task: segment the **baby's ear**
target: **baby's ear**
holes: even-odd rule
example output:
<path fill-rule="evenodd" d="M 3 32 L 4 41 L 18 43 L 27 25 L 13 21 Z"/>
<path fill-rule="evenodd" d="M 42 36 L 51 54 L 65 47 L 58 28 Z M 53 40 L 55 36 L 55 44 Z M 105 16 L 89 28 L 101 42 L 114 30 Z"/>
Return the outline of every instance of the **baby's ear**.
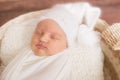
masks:
<path fill-rule="evenodd" d="M 93 30 L 96 23 L 99 18 L 100 14 L 101 14 L 101 10 L 99 8 L 95 7 L 91 7 L 89 6 L 86 11 L 84 18 L 85 18 L 85 24 L 92 30 Z"/>

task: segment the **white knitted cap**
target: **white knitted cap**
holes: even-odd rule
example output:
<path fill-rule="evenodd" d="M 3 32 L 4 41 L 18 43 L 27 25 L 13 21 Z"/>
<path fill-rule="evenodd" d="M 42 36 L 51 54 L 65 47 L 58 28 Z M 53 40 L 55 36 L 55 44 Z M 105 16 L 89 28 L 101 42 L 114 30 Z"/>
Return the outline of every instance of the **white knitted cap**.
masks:
<path fill-rule="evenodd" d="M 99 8 L 95 7 L 92 7 L 89 3 L 83 2 L 84 3 L 80 2 L 82 3 L 72 3 L 62 4 L 56 5 L 51 8 L 45 13 L 40 17 L 40 21 L 44 20 L 45 19 L 51 19 L 57 22 L 61 28 L 62 28 L 66 35 L 68 43 L 69 48 L 70 47 L 78 45 L 82 43 L 88 44 L 88 39 L 87 41 L 88 38 L 86 38 L 91 36 L 87 36 L 89 35 L 85 33 L 87 32 L 85 31 L 83 32 L 87 35 L 81 36 L 82 32 L 81 34 L 80 31 L 85 30 L 87 29 L 88 31 L 88 29 L 92 31 L 93 31 L 94 27 L 95 23 L 96 25 L 97 20 L 99 17 L 101 12 Z M 82 23 L 83 21 L 85 26 L 83 27 L 86 29 L 80 28 Z M 92 41 L 89 42 L 91 44 Z M 83 41 L 82 38 L 82 37 L 83 37 Z M 93 42 L 94 44 L 94 41 Z"/>
<path fill-rule="evenodd" d="M 77 20 L 72 13 L 63 6 L 61 5 L 57 5 L 55 6 L 50 9 L 40 17 L 40 21 L 44 20 L 45 19 L 51 19 L 58 23 L 58 25 L 62 28 L 66 35 L 68 44 L 69 47 L 74 45 L 75 40 L 77 35 L 76 36 L 79 24 L 79 20 L 78 22 Z"/>

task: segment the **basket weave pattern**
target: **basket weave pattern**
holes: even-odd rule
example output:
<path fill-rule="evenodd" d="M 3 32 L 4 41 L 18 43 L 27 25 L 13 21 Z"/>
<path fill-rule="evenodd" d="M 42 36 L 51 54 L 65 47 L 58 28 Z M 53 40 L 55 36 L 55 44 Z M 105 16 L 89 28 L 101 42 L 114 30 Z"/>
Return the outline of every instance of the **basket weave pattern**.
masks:
<path fill-rule="evenodd" d="M 120 23 L 117 23 L 109 27 L 105 30 L 103 31 L 101 37 L 102 35 L 102 37 L 109 46 L 114 50 L 120 50 Z"/>
<path fill-rule="evenodd" d="M 104 56 L 105 54 L 104 67 L 104 76 L 105 80 L 120 80 L 120 23 L 117 23 L 111 26 L 108 25 L 105 21 L 102 20 L 98 21 L 98 22 L 95 27 L 95 29 L 101 33 L 101 46 L 103 50 Z"/>

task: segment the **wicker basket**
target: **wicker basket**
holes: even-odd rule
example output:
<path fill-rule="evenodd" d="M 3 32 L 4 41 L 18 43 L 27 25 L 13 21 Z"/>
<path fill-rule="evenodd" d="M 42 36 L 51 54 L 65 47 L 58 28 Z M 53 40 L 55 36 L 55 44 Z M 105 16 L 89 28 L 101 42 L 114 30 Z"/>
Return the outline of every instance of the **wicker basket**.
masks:
<path fill-rule="evenodd" d="M 104 64 L 104 76 L 105 80 L 120 80 L 120 52 L 119 47 L 118 45 L 116 49 L 114 46 L 118 43 L 119 43 L 120 39 L 120 36 L 117 29 L 118 29 L 118 23 L 115 27 L 115 25 L 109 26 L 105 21 L 101 20 L 99 20 L 96 25 L 95 28 L 95 29 L 101 33 L 101 44 L 103 52 L 105 57 Z"/>

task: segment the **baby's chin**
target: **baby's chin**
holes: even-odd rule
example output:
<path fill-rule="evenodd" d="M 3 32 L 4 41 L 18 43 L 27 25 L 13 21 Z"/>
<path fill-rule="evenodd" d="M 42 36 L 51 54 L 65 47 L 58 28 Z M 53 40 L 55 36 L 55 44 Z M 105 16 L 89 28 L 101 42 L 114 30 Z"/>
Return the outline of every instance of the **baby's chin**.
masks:
<path fill-rule="evenodd" d="M 31 48 L 33 52 L 36 56 L 48 56 L 45 50 L 44 49 L 40 49 L 33 45 L 31 45 Z"/>
<path fill-rule="evenodd" d="M 40 48 L 33 46 L 31 46 L 32 51 L 33 51 L 36 56 L 50 56 L 54 55 L 63 51 L 64 50 L 57 51 L 53 51 L 55 50 L 49 51 L 48 49 L 44 48 Z"/>
<path fill-rule="evenodd" d="M 43 50 L 38 50 L 40 51 L 34 50 L 33 51 L 36 56 L 52 56 L 58 53 L 50 53 L 49 51 L 49 53 Z"/>
<path fill-rule="evenodd" d="M 41 49 L 32 49 L 32 50 L 36 56 L 49 56 L 49 54 L 45 53 L 47 52 Z"/>

